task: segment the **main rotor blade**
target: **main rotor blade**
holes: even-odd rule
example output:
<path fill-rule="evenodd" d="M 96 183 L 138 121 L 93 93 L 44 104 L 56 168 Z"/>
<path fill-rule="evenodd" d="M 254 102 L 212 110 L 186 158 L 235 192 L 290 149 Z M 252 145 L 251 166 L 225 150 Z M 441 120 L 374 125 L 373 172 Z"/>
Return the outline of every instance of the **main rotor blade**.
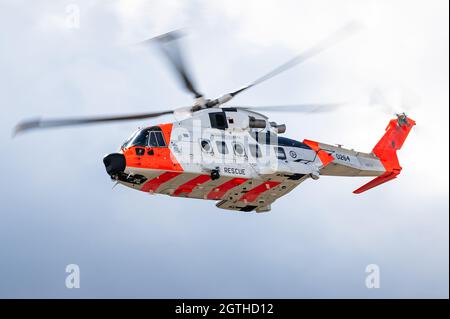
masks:
<path fill-rule="evenodd" d="M 319 54 L 325 50 L 333 46 L 347 38 L 361 29 L 362 26 L 356 21 L 352 21 L 315 45 L 287 62 L 249 84 L 229 94 L 233 97 L 242 92 L 279 74 Z"/>
<path fill-rule="evenodd" d="M 175 111 L 171 110 L 169 111 L 156 112 L 150 113 L 132 114 L 128 115 L 110 116 L 98 116 L 90 117 L 72 118 L 50 119 L 46 120 L 42 119 L 36 119 L 23 121 L 17 124 L 14 130 L 14 135 L 34 129 L 50 128 L 80 125 L 88 124 L 105 123 L 119 121 L 135 120 L 142 119 L 158 117 L 167 114 L 171 114 Z"/>
<path fill-rule="evenodd" d="M 259 111 L 278 112 L 309 113 L 330 112 L 334 111 L 345 103 L 312 103 L 310 104 L 281 105 L 261 106 L 237 106 L 237 108 L 253 111 L 251 110 Z"/>
<path fill-rule="evenodd" d="M 177 45 L 177 40 L 184 35 L 179 31 L 173 31 L 144 41 L 140 44 L 149 44 L 153 42 L 156 42 L 161 51 L 166 58 L 181 81 L 185 89 L 194 94 L 195 98 L 198 98 L 204 96 L 196 88 L 193 80 L 184 61 L 181 50 L 178 44 Z"/>

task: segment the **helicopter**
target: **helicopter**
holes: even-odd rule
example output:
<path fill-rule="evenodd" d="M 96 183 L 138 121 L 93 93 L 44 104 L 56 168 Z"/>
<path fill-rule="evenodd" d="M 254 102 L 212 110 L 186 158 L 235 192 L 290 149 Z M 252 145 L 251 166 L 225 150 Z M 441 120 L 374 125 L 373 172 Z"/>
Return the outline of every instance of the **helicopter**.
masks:
<path fill-rule="evenodd" d="M 354 191 L 356 195 L 396 178 L 402 170 L 397 155 L 412 128 L 417 123 L 404 113 L 396 114 L 396 118 L 390 120 L 384 134 L 371 151 L 367 153 L 307 139 L 301 141 L 282 136 L 286 131 L 286 125 L 271 121 L 263 112 L 284 110 L 298 112 L 333 111 L 339 104 L 306 104 L 272 107 L 233 106 L 228 104 L 233 98 L 258 84 L 271 78 L 311 58 L 353 34 L 359 27 L 354 23 L 350 23 L 312 47 L 253 82 L 236 90 L 213 99 L 207 99 L 197 88 L 182 56 L 178 41 L 182 34 L 177 30 L 143 41 L 142 45 L 157 45 L 181 82 L 184 89 L 194 96 L 193 106 L 157 112 L 127 115 L 35 120 L 27 120 L 19 123 L 15 128 L 15 134 L 36 129 L 154 118 L 171 114 L 177 118 L 175 122 L 153 125 L 138 129 L 121 145 L 119 151 L 106 155 L 103 160 L 107 174 L 116 183 L 147 193 L 215 201 L 218 208 L 236 211 L 261 213 L 270 211 L 272 203 L 289 192 L 308 179 L 317 180 L 322 176 L 374 177 L 375 178 Z"/>

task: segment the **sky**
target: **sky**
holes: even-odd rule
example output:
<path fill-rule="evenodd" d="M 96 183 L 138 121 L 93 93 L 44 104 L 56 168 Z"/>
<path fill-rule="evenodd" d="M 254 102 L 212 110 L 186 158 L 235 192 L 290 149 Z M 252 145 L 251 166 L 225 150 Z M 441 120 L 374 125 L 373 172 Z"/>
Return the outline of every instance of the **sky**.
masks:
<path fill-rule="evenodd" d="M 0 298 L 449 298 L 449 121 L 449 1 L 321 1 L 172 1 L 22 1 L 0 0 L 0 110 L 1 162 L 2 166 L 0 224 Z M 301 140 L 307 138 L 369 152 L 379 139 L 394 111 L 406 110 L 417 123 L 399 155 L 403 170 L 398 179 L 357 196 L 351 192 L 369 180 L 364 178 L 323 177 L 317 181 L 309 180 L 273 204 L 270 214 L 239 213 L 216 209 L 214 202 L 149 195 L 120 186 L 114 188 L 101 163 L 104 155 L 115 151 L 137 127 L 173 121 L 171 116 L 148 121 L 40 131 L 11 138 L 14 125 L 24 118 L 126 113 L 164 110 L 192 104 L 191 97 L 183 91 L 156 49 L 138 49 L 132 44 L 180 27 L 188 34 L 181 42 L 199 87 L 210 97 L 216 97 L 254 80 L 355 18 L 365 26 L 359 33 L 318 56 L 246 92 L 232 102 L 246 106 L 347 101 L 347 106 L 334 113 L 308 115 L 291 113 L 267 113 L 271 120 L 288 125 L 285 136 Z M 367 289 L 365 268 L 372 263 L 380 268 L 380 288 Z M 78 264 L 80 271 L 80 288 L 68 289 L 65 284 L 68 264 Z M 385 103 L 371 103 L 370 94 L 376 89 L 384 93 Z"/>

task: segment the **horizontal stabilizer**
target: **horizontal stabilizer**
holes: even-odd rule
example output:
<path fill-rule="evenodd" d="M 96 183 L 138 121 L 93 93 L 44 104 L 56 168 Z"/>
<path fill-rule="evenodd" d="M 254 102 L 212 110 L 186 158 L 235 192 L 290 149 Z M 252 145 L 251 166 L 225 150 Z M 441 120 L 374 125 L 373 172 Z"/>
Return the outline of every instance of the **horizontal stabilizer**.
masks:
<path fill-rule="evenodd" d="M 356 190 L 352 193 L 359 194 L 377 186 L 396 178 L 398 174 L 399 173 L 391 172 L 385 172 L 385 173 L 377 177 L 359 188 Z"/>

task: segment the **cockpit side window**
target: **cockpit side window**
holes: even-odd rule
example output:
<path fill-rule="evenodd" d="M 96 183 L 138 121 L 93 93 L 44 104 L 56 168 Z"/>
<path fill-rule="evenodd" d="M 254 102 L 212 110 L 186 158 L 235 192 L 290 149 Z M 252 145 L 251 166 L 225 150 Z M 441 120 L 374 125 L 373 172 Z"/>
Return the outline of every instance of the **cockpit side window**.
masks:
<path fill-rule="evenodd" d="M 166 147 L 166 144 L 163 135 L 161 131 L 151 131 L 150 133 L 149 146 L 152 147 Z"/>
<path fill-rule="evenodd" d="M 163 132 L 155 132 L 156 137 L 158 144 L 159 147 L 165 147 L 166 145 L 163 134 L 161 133 Z"/>
<path fill-rule="evenodd" d="M 158 147 L 158 144 L 157 139 L 155 133 L 156 132 L 150 132 L 149 146 L 152 147 Z"/>

